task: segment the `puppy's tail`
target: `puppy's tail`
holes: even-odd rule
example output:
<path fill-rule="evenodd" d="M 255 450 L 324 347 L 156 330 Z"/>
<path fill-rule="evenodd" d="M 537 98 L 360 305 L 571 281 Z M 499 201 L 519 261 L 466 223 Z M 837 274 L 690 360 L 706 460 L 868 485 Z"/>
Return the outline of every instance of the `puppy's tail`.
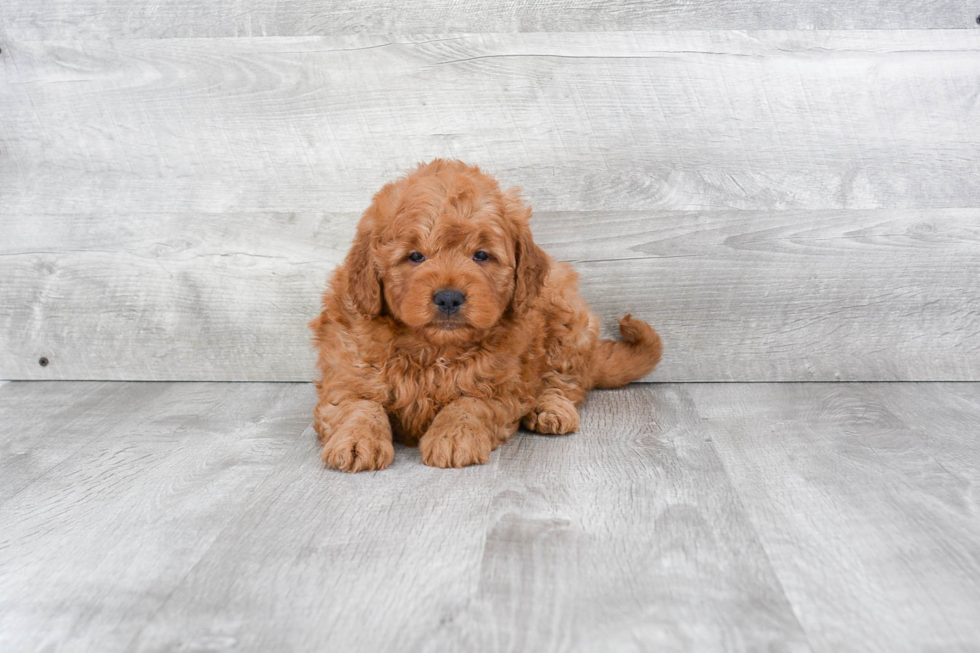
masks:
<path fill-rule="evenodd" d="M 628 314 L 619 320 L 620 331 L 624 341 L 600 340 L 594 354 L 594 375 L 595 386 L 601 388 L 618 388 L 644 376 L 653 370 L 661 358 L 662 352 L 661 339 L 655 330 L 647 323 L 633 318 Z"/>

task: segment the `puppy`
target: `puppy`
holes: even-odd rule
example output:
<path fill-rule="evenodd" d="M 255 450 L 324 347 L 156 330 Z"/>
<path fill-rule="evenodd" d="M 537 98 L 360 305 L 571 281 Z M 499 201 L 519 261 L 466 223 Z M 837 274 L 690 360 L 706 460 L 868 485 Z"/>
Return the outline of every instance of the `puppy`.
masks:
<path fill-rule="evenodd" d="M 624 342 L 599 340 L 599 322 L 577 292 L 577 275 L 569 264 L 556 263 L 533 242 L 528 222 L 531 212 L 514 188 L 503 193 L 495 180 L 463 162 L 437 159 L 382 187 L 360 220 L 351 250 L 332 278 L 323 298 L 323 312 L 311 322 L 322 378 L 317 384 L 319 402 L 314 411 L 314 426 L 322 444 L 322 460 L 329 466 L 348 472 L 385 469 L 394 459 L 393 434 L 420 450 L 424 464 L 444 468 L 487 463 L 491 452 L 515 433 L 519 425 L 542 434 L 567 434 L 579 428 L 578 406 L 592 387 L 617 388 L 650 373 L 661 357 L 661 339 L 649 325 L 625 315 L 619 323 Z"/>

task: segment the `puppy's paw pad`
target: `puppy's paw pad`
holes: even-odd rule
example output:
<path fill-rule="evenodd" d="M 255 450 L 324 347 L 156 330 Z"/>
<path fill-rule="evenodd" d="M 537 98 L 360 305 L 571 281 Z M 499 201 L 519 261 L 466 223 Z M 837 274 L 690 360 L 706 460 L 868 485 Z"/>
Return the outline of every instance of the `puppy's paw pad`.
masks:
<path fill-rule="evenodd" d="M 431 429 L 420 439 L 419 448 L 423 463 L 430 466 L 444 468 L 459 468 L 471 465 L 488 463 L 492 447 L 492 437 L 485 429 L 464 423 L 460 423 L 445 427 Z"/>
<path fill-rule="evenodd" d="M 384 469 L 390 465 L 394 457 L 394 449 L 391 441 L 365 435 L 337 433 L 323 445 L 322 456 L 323 462 L 329 466 L 345 472 L 371 471 Z"/>
<path fill-rule="evenodd" d="M 543 434 L 552 434 L 561 435 L 571 433 L 579 428 L 580 420 L 578 412 L 574 405 L 566 398 L 544 400 L 524 418 L 523 423 L 526 429 Z"/>

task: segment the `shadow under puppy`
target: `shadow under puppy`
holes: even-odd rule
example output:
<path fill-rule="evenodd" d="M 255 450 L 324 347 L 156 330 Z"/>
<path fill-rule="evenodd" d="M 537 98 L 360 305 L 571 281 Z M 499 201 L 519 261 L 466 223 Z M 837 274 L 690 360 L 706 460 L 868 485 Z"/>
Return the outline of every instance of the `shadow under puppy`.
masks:
<path fill-rule="evenodd" d="M 419 448 L 424 464 L 445 468 L 487 463 L 491 452 L 512 435 L 520 424 L 537 433 L 565 435 L 579 428 L 577 407 L 592 387 L 617 388 L 650 372 L 661 358 L 661 339 L 647 323 L 626 316 L 619 321 L 624 342 L 599 340 L 599 322 L 576 290 L 577 275 L 569 264 L 555 262 L 533 242 L 529 226 L 530 211 L 514 188 L 503 193 L 496 181 L 464 162 L 437 159 L 382 187 L 364 213 L 345 263 L 337 268 L 324 295 L 322 313 L 311 322 L 322 378 L 317 384 L 319 402 L 314 411 L 314 426 L 323 445 L 322 458 L 327 465 L 349 472 L 384 469 L 394 460 L 393 434 Z"/>

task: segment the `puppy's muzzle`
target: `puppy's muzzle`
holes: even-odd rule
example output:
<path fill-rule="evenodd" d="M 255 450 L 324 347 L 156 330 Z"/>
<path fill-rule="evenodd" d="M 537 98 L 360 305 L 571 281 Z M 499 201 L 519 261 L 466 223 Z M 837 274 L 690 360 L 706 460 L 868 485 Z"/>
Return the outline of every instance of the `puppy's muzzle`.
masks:
<path fill-rule="evenodd" d="M 438 308 L 442 312 L 448 316 L 460 310 L 466 299 L 465 295 L 457 289 L 447 289 L 437 292 L 433 297 L 433 302 Z"/>

